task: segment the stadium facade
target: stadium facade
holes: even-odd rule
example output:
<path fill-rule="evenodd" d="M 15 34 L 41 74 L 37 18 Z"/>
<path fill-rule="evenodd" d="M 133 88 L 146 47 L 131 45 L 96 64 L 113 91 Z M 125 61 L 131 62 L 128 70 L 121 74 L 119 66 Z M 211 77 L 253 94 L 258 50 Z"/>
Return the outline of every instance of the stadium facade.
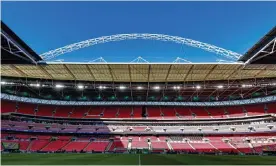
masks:
<path fill-rule="evenodd" d="M 1 47 L 1 133 L 2 151 L 39 152 L 55 152 L 63 153 L 67 152 L 100 153 L 182 153 L 233 154 L 276 154 L 276 31 L 275 27 L 235 63 L 108 63 L 104 62 L 80 63 L 46 62 L 22 41 L 15 33 L 2 22 L 1 37 L 2 42 Z M 60 50 L 53 50 L 46 57 L 58 55 Z"/>

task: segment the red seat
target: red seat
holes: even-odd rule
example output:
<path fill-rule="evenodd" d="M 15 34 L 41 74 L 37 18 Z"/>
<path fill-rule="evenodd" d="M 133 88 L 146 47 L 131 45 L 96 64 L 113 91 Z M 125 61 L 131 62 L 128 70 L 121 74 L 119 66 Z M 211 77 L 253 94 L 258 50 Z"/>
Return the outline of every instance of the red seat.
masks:
<path fill-rule="evenodd" d="M 176 112 L 178 113 L 181 118 L 190 119 L 194 118 L 193 117 L 191 112 L 189 108 L 183 107 L 175 107 Z"/>
<path fill-rule="evenodd" d="M 37 105 L 32 104 L 20 103 L 19 104 L 17 112 L 20 113 L 25 114 L 34 115 L 35 111 L 34 110 L 36 109 Z"/>
<path fill-rule="evenodd" d="M 206 107 L 207 111 L 210 113 L 213 118 L 227 118 L 227 117 L 224 112 L 224 108 L 218 107 Z"/>
<path fill-rule="evenodd" d="M 191 110 L 191 112 L 195 114 L 195 118 L 210 118 L 210 115 L 209 117 L 208 112 L 203 108 L 205 107 L 192 107 Z"/>
<path fill-rule="evenodd" d="M 130 107 L 123 107 L 119 108 L 119 113 L 118 118 L 131 118 L 131 115 L 130 117 L 132 110 L 132 108 Z"/>
<path fill-rule="evenodd" d="M 176 115 L 175 111 L 173 107 L 163 107 L 165 108 L 161 107 L 161 111 L 164 115 L 164 118 L 167 119 L 178 119 Z"/>
<path fill-rule="evenodd" d="M 276 103 L 271 103 L 267 104 L 267 113 L 271 113 L 276 114 Z"/>
<path fill-rule="evenodd" d="M 36 116 L 44 116 L 51 117 L 53 114 L 54 109 L 55 111 L 56 106 L 48 105 L 39 105 L 38 110 L 36 114 Z"/>
<path fill-rule="evenodd" d="M 87 114 L 90 108 L 88 107 L 75 107 L 73 110 L 72 115 L 71 113 L 70 118 L 83 118 L 85 115 L 86 112 Z"/>
<path fill-rule="evenodd" d="M 109 141 L 101 142 L 94 141 L 96 142 L 92 142 L 86 147 L 85 151 L 93 151 L 91 150 L 95 151 L 104 152 L 106 148 L 109 143 Z"/>
<path fill-rule="evenodd" d="M 208 143 L 191 143 L 191 144 L 195 149 L 196 151 L 201 152 L 214 152 L 217 150 Z"/>
<path fill-rule="evenodd" d="M 164 149 L 168 150 L 169 149 L 166 142 L 160 141 L 151 141 L 151 145 L 153 149 Z"/>
<path fill-rule="evenodd" d="M 42 147 L 41 151 L 51 151 L 49 152 L 53 151 L 57 151 L 62 149 L 61 148 L 65 146 L 69 141 L 61 140 L 55 140 L 57 141 L 52 141 L 47 145 L 43 148 Z"/>
<path fill-rule="evenodd" d="M 227 110 L 230 117 L 244 117 L 245 115 L 244 111 L 243 113 L 243 108 L 240 106 L 235 106 L 231 107 L 228 107 Z"/>
<path fill-rule="evenodd" d="M 71 142 L 64 147 L 63 150 L 68 151 L 66 152 L 70 152 L 76 150 L 78 152 L 82 151 L 80 150 L 84 150 L 84 148 L 90 143 L 88 142 L 84 142 L 74 141 L 76 142 Z"/>
<path fill-rule="evenodd" d="M 245 106 L 246 112 L 247 110 L 247 115 L 250 116 L 263 115 L 265 114 L 264 109 L 264 105 L 248 105 L 250 106 Z"/>
<path fill-rule="evenodd" d="M 73 108 L 68 106 L 59 106 L 56 110 L 56 114 L 55 112 L 54 117 L 62 117 L 67 118 L 69 116 L 69 112 L 72 112 L 73 110 Z"/>
<path fill-rule="evenodd" d="M 161 112 L 159 107 L 149 107 L 147 108 L 148 118 L 151 119 L 158 119 L 163 118 L 161 116 Z"/>
<path fill-rule="evenodd" d="M 87 115 L 88 116 L 83 117 L 86 118 L 100 118 L 100 114 L 103 112 L 104 108 L 105 107 L 92 107 L 89 111 Z"/>
<path fill-rule="evenodd" d="M 134 141 L 132 140 L 131 148 L 133 149 L 140 148 L 148 148 L 148 142 L 146 141 Z"/>
<path fill-rule="evenodd" d="M 9 101 L 1 100 L 1 113 L 4 113 L 15 112 L 16 108 L 16 104 L 13 102 Z"/>
<path fill-rule="evenodd" d="M 116 118 L 116 115 L 118 111 L 118 108 L 114 107 L 107 107 L 105 108 L 103 113 L 104 113 L 102 118 Z"/>
<path fill-rule="evenodd" d="M 183 151 L 181 150 L 188 151 L 194 151 L 194 149 L 187 143 L 181 143 L 171 142 L 170 144 L 172 147 L 174 151 Z"/>
<path fill-rule="evenodd" d="M 142 118 L 142 107 L 133 107 L 133 118 Z"/>
<path fill-rule="evenodd" d="M 36 151 L 40 150 L 44 147 L 49 143 L 49 140 L 35 140 L 31 142 L 31 146 L 29 150 L 32 151 Z"/>
<path fill-rule="evenodd" d="M 114 141 L 111 146 L 109 150 L 110 151 L 122 152 L 127 151 L 128 141 Z"/>

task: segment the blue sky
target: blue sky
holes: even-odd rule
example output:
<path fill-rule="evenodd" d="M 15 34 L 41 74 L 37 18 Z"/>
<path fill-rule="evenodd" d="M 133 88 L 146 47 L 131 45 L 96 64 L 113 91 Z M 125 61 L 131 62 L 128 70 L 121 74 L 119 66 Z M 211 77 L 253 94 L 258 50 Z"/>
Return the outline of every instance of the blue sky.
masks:
<path fill-rule="evenodd" d="M 70 44 L 92 38 L 109 35 L 124 33 L 157 33 L 184 37 L 215 45 L 242 54 L 244 53 L 274 26 L 276 25 L 276 2 L 2 2 L 2 20 L 32 48 L 39 54 Z M 99 57 L 103 57 L 109 62 L 128 62 L 140 56 L 152 62 L 171 62 L 177 57 L 181 57 L 193 62 L 213 62 L 219 59 L 224 59 L 226 58 L 199 49 L 173 43 L 157 41 L 137 40 L 129 41 L 124 41 L 101 44 L 62 55 L 54 59 L 62 59 L 69 61 L 87 62 Z"/>

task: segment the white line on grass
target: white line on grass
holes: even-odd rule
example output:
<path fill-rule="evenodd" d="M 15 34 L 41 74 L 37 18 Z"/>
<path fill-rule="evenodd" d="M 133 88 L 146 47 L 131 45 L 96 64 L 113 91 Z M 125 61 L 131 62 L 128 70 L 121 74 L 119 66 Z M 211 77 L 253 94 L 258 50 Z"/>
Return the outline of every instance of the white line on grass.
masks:
<path fill-rule="evenodd" d="M 140 154 L 139 155 L 139 166 L 141 165 Z"/>

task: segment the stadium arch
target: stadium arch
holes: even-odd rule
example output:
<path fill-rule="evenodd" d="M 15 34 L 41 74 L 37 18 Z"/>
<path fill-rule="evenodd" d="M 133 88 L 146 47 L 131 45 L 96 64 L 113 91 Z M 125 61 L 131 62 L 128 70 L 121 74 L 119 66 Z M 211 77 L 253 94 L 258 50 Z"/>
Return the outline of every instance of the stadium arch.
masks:
<path fill-rule="evenodd" d="M 224 57 L 228 59 L 234 60 L 238 60 L 242 55 L 238 53 L 213 45 L 206 43 L 190 39 L 177 36 L 173 36 L 162 34 L 137 33 L 134 33 L 130 34 L 119 34 L 94 38 L 75 43 L 59 48 L 49 51 L 40 55 L 40 57 L 44 60 L 49 60 L 58 56 L 61 55 L 74 51 L 84 48 L 100 44 L 111 42 L 127 40 L 136 40 L 140 39 L 145 40 L 155 40 L 159 41 L 172 42 L 189 46 L 202 49 L 209 52 L 215 53 Z"/>

